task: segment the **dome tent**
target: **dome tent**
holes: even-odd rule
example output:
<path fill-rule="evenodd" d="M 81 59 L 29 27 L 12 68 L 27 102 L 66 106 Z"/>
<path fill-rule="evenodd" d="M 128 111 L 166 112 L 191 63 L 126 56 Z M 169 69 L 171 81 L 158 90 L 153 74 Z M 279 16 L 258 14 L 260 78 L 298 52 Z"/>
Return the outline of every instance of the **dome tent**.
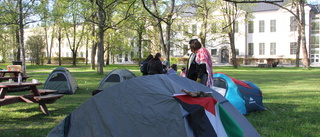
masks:
<path fill-rule="evenodd" d="M 100 92 L 105 89 L 115 85 L 126 80 L 136 77 L 136 75 L 127 69 L 114 69 L 105 76 L 100 82 L 98 89 L 93 91 L 92 94 L 93 95 L 94 95 Z"/>
<path fill-rule="evenodd" d="M 262 93 L 260 89 L 253 83 L 249 81 L 239 80 L 229 76 L 225 73 L 217 72 L 218 73 L 214 73 L 213 78 L 214 76 L 214 84 L 213 89 L 216 90 L 223 96 L 232 104 L 243 114 L 247 114 L 248 112 L 265 110 L 265 108 L 262 102 Z"/>
<path fill-rule="evenodd" d="M 44 89 L 49 89 L 58 90 L 58 93 L 69 94 L 74 94 L 78 88 L 78 86 L 76 82 L 76 80 L 69 70 L 63 67 L 58 67 L 52 71 L 49 75 L 45 82 L 44 87 Z"/>
<path fill-rule="evenodd" d="M 217 119 L 221 119 L 223 127 L 217 128 L 212 128 L 216 126 L 204 125 L 197 123 L 201 127 L 206 126 L 202 132 L 208 132 L 215 134 L 226 133 L 230 137 L 235 135 L 240 136 L 260 137 L 258 133 L 246 118 L 238 111 L 223 97 L 212 89 L 201 84 L 186 78 L 174 75 L 167 75 L 160 74 L 156 75 L 150 75 L 133 78 L 119 83 L 111 87 L 104 89 L 98 96 L 93 96 L 77 108 L 72 112 L 54 128 L 50 132 L 47 137 L 66 136 L 106 136 L 133 137 L 137 136 L 144 137 L 151 137 L 176 136 L 191 137 L 198 136 L 200 132 L 195 132 L 196 128 L 193 127 L 190 121 L 190 114 L 196 118 L 206 119 L 210 117 L 195 115 L 178 102 L 173 95 L 181 93 L 182 88 L 191 91 L 202 91 L 211 93 L 212 97 L 201 97 L 193 98 L 189 97 L 189 99 L 202 100 L 215 100 L 221 109 L 219 111 L 212 106 L 205 106 L 213 113 Z M 233 119 L 226 124 L 222 119 Z M 196 104 L 190 104 L 199 107 L 203 106 Z M 213 122 L 212 125 L 218 125 L 218 123 Z M 219 117 L 219 112 L 224 114 Z M 208 111 L 198 111 L 203 113 Z"/>

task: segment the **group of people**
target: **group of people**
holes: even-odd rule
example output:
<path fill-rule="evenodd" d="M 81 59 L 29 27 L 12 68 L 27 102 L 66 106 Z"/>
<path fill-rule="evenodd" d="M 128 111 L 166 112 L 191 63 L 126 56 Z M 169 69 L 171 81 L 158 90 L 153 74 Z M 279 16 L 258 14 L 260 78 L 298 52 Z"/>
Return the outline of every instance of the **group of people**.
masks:
<path fill-rule="evenodd" d="M 209 52 L 206 48 L 202 47 L 201 43 L 196 39 L 191 39 L 189 42 L 190 49 L 192 53 L 191 54 L 188 61 L 187 66 L 186 68 L 182 66 L 180 76 L 186 77 L 193 80 L 203 84 L 209 87 L 213 86 L 213 81 L 214 83 L 213 77 L 212 64 L 211 57 Z M 172 75 L 173 74 L 178 74 L 177 71 L 177 64 L 172 64 L 169 69 L 167 69 L 167 65 L 161 61 L 161 54 L 157 53 L 154 58 L 151 54 L 148 56 L 146 60 L 141 63 L 141 72 L 145 75 L 164 74 Z M 144 71 L 142 71 L 143 68 Z"/>

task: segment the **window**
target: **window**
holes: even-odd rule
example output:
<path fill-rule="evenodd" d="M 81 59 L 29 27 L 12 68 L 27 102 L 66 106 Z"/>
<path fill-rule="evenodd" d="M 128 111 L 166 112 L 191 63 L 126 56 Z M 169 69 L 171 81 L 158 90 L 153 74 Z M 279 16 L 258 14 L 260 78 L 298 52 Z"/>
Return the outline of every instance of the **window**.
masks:
<path fill-rule="evenodd" d="M 260 20 L 259 23 L 259 32 L 264 32 L 265 30 L 265 24 L 264 20 Z"/>
<path fill-rule="evenodd" d="M 235 28 L 234 32 L 237 33 L 238 33 L 239 29 L 239 25 L 238 27 L 239 24 L 237 20 L 235 23 L 234 30 Z"/>
<path fill-rule="evenodd" d="M 248 24 L 248 33 L 253 33 L 254 31 L 254 22 L 253 21 L 249 21 Z"/>
<path fill-rule="evenodd" d="M 290 42 L 290 53 L 291 55 L 295 55 L 297 50 L 297 42 Z"/>
<path fill-rule="evenodd" d="M 189 30 L 188 32 L 188 25 L 184 25 L 183 27 L 184 35 L 188 34 Z"/>
<path fill-rule="evenodd" d="M 217 55 L 217 49 L 211 49 L 211 55 Z"/>
<path fill-rule="evenodd" d="M 195 23 L 193 26 L 192 24 L 192 32 L 193 34 L 197 34 L 197 27 Z"/>
<path fill-rule="evenodd" d="M 270 32 L 276 32 L 276 20 L 270 20 Z"/>
<path fill-rule="evenodd" d="M 259 43 L 259 55 L 265 55 L 265 43 Z"/>
<path fill-rule="evenodd" d="M 297 31 L 297 22 L 295 17 L 293 16 L 291 16 L 290 19 L 290 31 Z"/>
<path fill-rule="evenodd" d="M 311 41 L 310 42 L 311 48 L 319 48 L 320 46 L 320 37 L 318 36 L 311 36 Z"/>
<path fill-rule="evenodd" d="M 239 55 L 239 49 L 236 49 L 236 55 Z"/>
<path fill-rule="evenodd" d="M 253 55 L 254 53 L 254 44 L 252 43 L 248 43 L 248 55 Z"/>
<path fill-rule="evenodd" d="M 213 33 L 217 33 L 217 24 L 216 23 L 212 23 L 211 26 L 211 32 Z"/>
<path fill-rule="evenodd" d="M 319 34 L 320 30 L 320 22 L 318 21 L 313 21 L 312 24 L 311 29 L 311 33 L 314 34 Z"/>
<path fill-rule="evenodd" d="M 270 43 L 270 55 L 276 55 L 276 43 Z"/>

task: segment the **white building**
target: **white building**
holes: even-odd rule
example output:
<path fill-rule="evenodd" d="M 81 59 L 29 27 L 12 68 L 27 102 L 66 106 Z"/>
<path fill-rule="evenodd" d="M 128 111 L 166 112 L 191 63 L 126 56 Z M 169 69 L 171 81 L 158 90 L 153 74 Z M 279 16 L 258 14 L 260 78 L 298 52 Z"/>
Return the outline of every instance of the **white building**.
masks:
<path fill-rule="evenodd" d="M 275 5 L 263 3 L 256 3 L 255 6 L 250 6 L 250 9 L 246 10 L 247 16 L 239 17 L 237 21 L 238 27 L 237 25 L 238 30 L 235 34 L 235 45 L 237 53 L 237 59 L 239 59 L 241 64 L 250 64 L 269 63 L 269 61 L 280 61 L 280 64 L 294 64 L 296 56 L 298 33 L 296 25 L 294 21 L 294 16 L 289 12 Z M 305 29 L 307 48 L 311 64 L 315 65 L 319 64 L 319 32 L 320 28 L 319 21 L 320 20 L 319 7 L 315 6 L 305 5 L 305 17 L 306 25 Z M 215 33 L 210 33 L 205 47 L 210 51 L 213 58 L 213 62 L 217 64 L 225 63 L 229 63 L 231 57 L 230 50 L 230 45 L 227 43 L 225 38 L 215 39 L 215 41 L 209 40 L 214 35 L 218 35 Z M 194 30 L 195 25 L 198 31 L 191 33 L 199 34 L 201 23 L 202 21 L 192 20 L 191 14 L 187 14 L 190 16 L 185 16 L 186 19 L 191 21 L 183 21 L 177 22 L 188 26 L 189 30 Z M 185 38 L 175 37 L 172 41 L 175 39 L 184 39 L 184 42 L 173 43 L 175 45 L 187 45 L 187 43 L 190 38 L 184 37 Z M 300 49 L 300 59 L 303 57 Z M 188 13 L 192 12 L 192 10 L 188 9 Z M 181 34 L 176 36 L 183 36 Z"/>
<path fill-rule="evenodd" d="M 257 3 L 256 6 L 251 6 L 247 13 L 250 17 L 247 16 L 239 17 L 237 21 L 238 26 L 238 30 L 235 35 L 235 44 L 237 52 L 237 58 L 241 60 L 239 64 L 248 64 L 255 65 L 261 63 L 267 63 L 267 59 L 275 59 L 280 61 L 280 64 L 293 64 L 296 57 L 295 53 L 296 49 L 298 36 L 296 28 L 293 21 L 294 18 L 292 14 L 285 10 L 277 6 L 264 3 Z M 177 27 L 173 29 L 171 39 L 171 51 L 170 55 L 173 57 L 179 57 L 188 55 L 188 43 L 190 39 L 198 37 L 196 35 L 200 33 L 201 23 L 198 18 L 195 17 L 195 9 L 188 8 L 188 13 L 181 14 L 177 16 L 174 25 Z M 311 64 L 314 65 L 320 64 L 320 24 L 320 17 L 319 6 L 312 6 L 308 5 L 305 6 L 306 28 L 305 27 L 307 47 Z M 207 38 L 206 48 L 211 52 L 214 64 L 224 64 L 230 62 L 230 46 L 228 43 L 228 38 L 224 37 L 216 39 L 217 35 L 226 35 L 221 33 L 213 32 L 210 29 Z M 121 55 L 116 56 L 115 63 L 133 63 L 131 59 L 136 55 L 134 52 L 138 51 L 135 46 L 131 52 L 132 53 L 124 53 Z M 72 57 L 72 53 L 65 39 L 62 44 L 62 57 Z M 52 57 L 56 57 L 58 52 L 58 42 L 55 40 L 52 55 Z M 85 57 L 85 46 L 82 46 L 79 50 L 77 57 Z M 218 17 L 220 13 L 213 13 L 216 15 L 209 15 L 213 17 Z M 190 34 L 195 34 L 192 36 L 187 36 L 183 34 L 187 32 Z M 26 29 L 26 41 L 29 34 Z M 135 40 L 133 39 L 131 45 L 134 45 Z M 247 17 L 248 22 L 243 21 Z M 208 24 L 211 28 L 214 24 Z M 300 58 L 302 58 L 302 53 L 300 53 Z M 88 55 L 90 61 L 91 55 Z M 90 50 L 87 54 L 91 54 Z"/>

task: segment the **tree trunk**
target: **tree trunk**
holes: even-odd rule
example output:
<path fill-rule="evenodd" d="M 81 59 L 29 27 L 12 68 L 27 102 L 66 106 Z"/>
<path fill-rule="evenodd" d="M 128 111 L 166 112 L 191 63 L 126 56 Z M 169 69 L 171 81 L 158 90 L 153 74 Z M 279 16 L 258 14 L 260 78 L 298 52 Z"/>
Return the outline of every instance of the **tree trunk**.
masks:
<path fill-rule="evenodd" d="M 52 49 L 54 45 L 54 36 L 53 38 L 55 31 L 55 27 L 53 27 L 52 30 L 51 40 L 50 47 L 48 53 L 47 57 L 48 55 L 48 59 L 47 64 L 51 64 L 52 63 L 51 59 Z"/>
<path fill-rule="evenodd" d="M 72 50 L 73 57 L 72 61 L 73 59 L 72 64 L 73 62 L 73 66 L 76 66 L 76 55 L 77 57 L 76 52 L 77 54 L 76 50 Z"/>
<path fill-rule="evenodd" d="M 19 0 L 19 21 L 20 37 L 19 44 L 22 50 L 22 65 L 23 75 L 26 75 L 26 66 L 25 53 L 24 38 L 24 27 L 23 23 L 24 23 L 23 17 L 22 0 Z"/>
<path fill-rule="evenodd" d="M 95 68 L 96 57 L 97 53 L 96 55 L 97 51 L 97 47 L 98 43 L 97 44 L 94 40 L 91 47 L 91 69 L 94 70 Z"/>
<path fill-rule="evenodd" d="M 94 70 L 95 68 L 96 57 L 97 47 L 98 43 L 97 45 L 96 39 L 93 39 L 93 41 L 91 47 L 91 69 Z M 96 32 L 95 23 L 91 23 L 92 37 L 95 38 L 96 34 Z M 94 12 L 91 14 L 92 20 L 95 20 L 96 18 L 96 13 Z M 90 0 L 91 4 L 94 5 L 95 3 L 95 1 L 94 0 Z"/>
<path fill-rule="evenodd" d="M 87 35 L 86 40 L 86 44 L 85 57 L 85 63 L 87 66 L 88 62 L 88 58 L 89 44 L 89 35 Z"/>
<path fill-rule="evenodd" d="M 98 14 L 99 23 L 98 28 L 98 53 L 97 72 L 99 74 L 103 74 L 104 58 L 104 47 L 103 49 L 104 45 L 104 25 L 105 17 L 104 12 L 102 8 L 103 7 L 99 7 Z M 104 5 L 103 2 L 104 1 L 96 1 L 100 3 L 99 5 Z"/>
<path fill-rule="evenodd" d="M 59 30 L 58 35 L 58 43 L 59 47 L 58 58 L 58 63 L 60 67 L 62 65 L 61 54 L 61 43 L 62 41 L 61 42 L 62 38 L 61 34 L 62 36 L 61 32 L 61 28 L 59 26 L 59 28 L 58 32 Z"/>
<path fill-rule="evenodd" d="M 47 64 L 51 64 L 50 56 L 49 51 L 48 35 L 47 25 L 47 21 L 46 20 L 44 21 L 45 25 L 44 27 L 45 33 L 45 43 L 46 47 L 47 59 Z"/>
<path fill-rule="evenodd" d="M 297 45 L 296 58 L 295 66 L 298 67 L 299 67 L 300 63 L 300 56 L 301 40 L 301 32 L 302 34 L 301 29 L 301 23 L 299 23 L 297 27 L 298 31 Z M 299 6 L 296 6 L 296 14 L 297 12 L 296 20 L 294 21 L 299 22 L 300 22 L 300 13 Z"/>
<path fill-rule="evenodd" d="M 207 21 L 209 12 L 208 9 L 206 2 L 207 1 L 202 1 L 204 2 L 202 15 L 202 19 L 203 25 L 201 27 L 200 39 L 203 46 L 204 47 L 206 47 L 206 43 L 207 27 Z"/>
<path fill-rule="evenodd" d="M 165 46 L 164 49 L 165 49 L 164 53 L 166 53 L 166 57 L 165 55 L 167 62 L 168 60 L 169 66 L 166 67 L 169 67 L 170 65 L 170 37 L 171 27 L 171 23 L 168 23 L 166 29 L 166 33 L 167 31 L 166 36 L 167 44 L 163 46 Z"/>
<path fill-rule="evenodd" d="M 310 61 L 309 60 L 307 48 L 306 44 L 305 31 L 305 13 L 304 8 L 305 4 L 304 0 L 300 0 L 300 4 L 299 4 L 301 12 L 301 38 L 302 46 L 303 62 L 303 68 L 305 69 L 309 69 L 310 65 Z"/>
<path fill-rule="evenodd" d="M 137 42 L 138 50 L 138 56 L 139 60 L 138 61 L 138 66 L 142 61 L 142 31 L 138 31 L 138 44 Z"/>
<path fill-rule="evenodd" d="M 21 61 L 21 53 L 20 40 L 20 36 L 19 29 L 17 29 L 16 32 L 16 43 L 18 44 L 15 45 L 17 48 L 16 54 L 14 60 Z"/>

